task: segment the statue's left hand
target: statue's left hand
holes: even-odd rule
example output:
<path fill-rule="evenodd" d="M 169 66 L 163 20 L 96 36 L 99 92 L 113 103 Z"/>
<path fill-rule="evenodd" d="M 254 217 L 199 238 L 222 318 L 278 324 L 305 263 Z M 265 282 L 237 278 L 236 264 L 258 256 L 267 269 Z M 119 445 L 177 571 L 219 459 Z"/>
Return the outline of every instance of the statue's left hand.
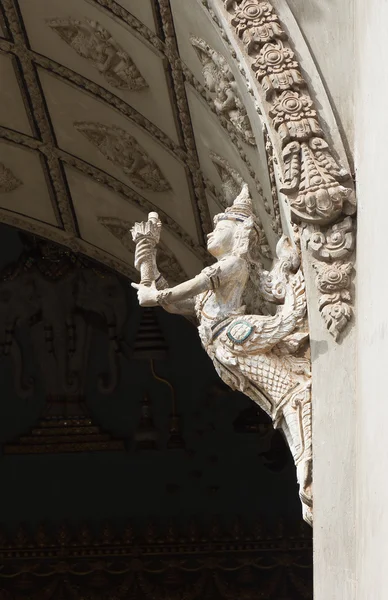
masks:
<path fill-rule="evenodd" d="M 139 304 L 144 307 L 157 306 L 157 295 L 158 291 L 154 282 L 150 287 L 140 284 L 132 283 L 131 286 L 139 291 L 137 293 Z"/>

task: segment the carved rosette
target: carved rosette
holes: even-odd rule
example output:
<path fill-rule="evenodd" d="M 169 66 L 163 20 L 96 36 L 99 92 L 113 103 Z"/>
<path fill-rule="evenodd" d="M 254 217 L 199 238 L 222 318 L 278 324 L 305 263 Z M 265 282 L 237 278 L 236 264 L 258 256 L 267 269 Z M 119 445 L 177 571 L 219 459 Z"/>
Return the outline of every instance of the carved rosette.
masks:
<path fill-rule="evenodd" d="M 274 142 L 281 150 L 279 167 L 282 192 L 287 195 L 294 220 L 312 224 L 315 229 L 310 240 L 309 246 L 317 260 L 314 266 L 317 273 L 317 285 L 322 295 L 320 299 L 320 310 L 329 330 L 337 340 L 352 315 L 350 287 L 353 269 L 350 256 L 354 247 L 354 225 L 350 216 L 341 222 L 345 215 L 355 215 L 356 203 L 351 175 L 337 163 L 318 120 L 318 115 L 294 52 L 290 46 L 288 37 L 271 3 L 265 0 L 223 0 L 223 5 L 230 15 L 237 36 L 245 46 L 253 72 L 262 89 L 265 99 L 269 104 L 267 112 Z M 332 243 L 340 236 L 351 236 L 353 240 L 348 249 L 342 249 L 341 257 L 332 255 Z M 318 252 L 315 248 L 319 235 L 323 248 Z"/>
<path fill-rule="evenodd" d="M 252 66 L 258 80 L 261 84 L 266 95 L 266 99 L 270 99 L 275 92 L 298 88 L 306 85 L 299 70 L 299 66 L 291 49 L 284 46 L 280 40 L 276 43 L 268 43 L 263 46 Z"/>
<path fill-rule="evenodd" d="M 277 39 L 286 39 L 287 37 L 281 26 L 278 18 L 273 8 L 269 2 L 263 2 L 259 0 L 244 0 L 236 9 L 231 23 L 236 27 L 237 33 L 244 43 L 249 55 L 260 49 L 263 44 L 271 42 Z"/>

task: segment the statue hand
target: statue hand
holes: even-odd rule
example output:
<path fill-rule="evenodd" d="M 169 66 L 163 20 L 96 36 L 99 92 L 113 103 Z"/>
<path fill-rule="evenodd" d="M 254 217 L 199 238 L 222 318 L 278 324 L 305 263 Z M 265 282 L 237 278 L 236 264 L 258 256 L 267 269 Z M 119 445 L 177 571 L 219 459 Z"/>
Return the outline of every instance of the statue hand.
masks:
<path fill-rule="evenodd" d="M 150 287 L 140 284 L 132 283 L 131 286 L 139 291 L 137 293 L 138 299 L 140 306 L 146 307 L 157 306 L 157 295 L 158 291 L 157 290 L 154 281 Z"/>

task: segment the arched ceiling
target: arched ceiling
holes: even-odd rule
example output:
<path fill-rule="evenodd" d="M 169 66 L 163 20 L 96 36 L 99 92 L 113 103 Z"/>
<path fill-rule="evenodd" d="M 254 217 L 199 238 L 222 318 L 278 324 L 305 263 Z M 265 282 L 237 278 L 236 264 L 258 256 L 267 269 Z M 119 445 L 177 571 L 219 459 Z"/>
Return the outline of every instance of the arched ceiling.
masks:
<path fill-rule="evenodd" d="M 66 245 L 85 254 L 126 275 L 133 276 L 133 247 L 128 230 L 135 221 L 144 220 L 149 210 L 157 210 L 164 224 L 162 240 L 174 271 L 190 276 L 196 273 L 207 259 L 203 238 L 211 226 L 211 217 L 229 201 L 228 193 L 242 178 L 249 183 L 255 206 L 264 228 L 263 245 L 273 246 L 278 228 L 277 207 L 271 197 L 271 174 L 268 170 L 264 135 L 257 114 L 257 108 L 236 65 L 225 61 L 226 49 L 219 30 L 200 0 L 185 1 L 170 0 L 1 0 L 2 20 L 0 27 L 0 221 Z M 238 92 L 243 106 L 216 107 L 217 95 L 205 77 L 213 67 L 213 77 L 224 76 Z"/>

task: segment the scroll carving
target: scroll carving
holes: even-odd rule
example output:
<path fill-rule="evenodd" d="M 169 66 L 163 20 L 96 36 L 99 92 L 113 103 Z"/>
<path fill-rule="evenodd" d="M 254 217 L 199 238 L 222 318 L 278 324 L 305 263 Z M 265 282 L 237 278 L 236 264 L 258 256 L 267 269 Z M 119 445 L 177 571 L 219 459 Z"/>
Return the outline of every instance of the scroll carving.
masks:
<path fill-rule="evenodd" d="M 218 115 L 225 117 L 231 126 L 240 137 L 247 143 L 251 145 L 257 145 L 247 113 L 240 96 L 238 92 L 238 87 L 231 69 L 226 60 L 223 56 L 214 50 L 203 40 L 197 37 L 192 37 L 191 42 L 202 64 L 202 72 L 205 83 L 205 87 L 211 95 L 211 100 Z"/>
<path fill-rule="evenodd" d="M 86 18 L 82 21 L 70 18 L 56 18 L 48 21 L 48 25 L 71 47 L 81 56 L 91 62 L 104 77 L 111 86 L 119 89 L 137 91 L 148 87 L 145 80 L 129 55 L 113 38 L 109 32 L 97 22 Z"/>
<path fill-rule="evenodd" d="M 109 160 L 123 171 L 125 174 L 138 188 L 158 192 L 169 191 L 171 187 L 156 164 L 132 135 L 116 126 L 107 126 L 100 123 L 92 122 L 77 122 L 73 126 L 81 133 Z"/>
<path fill-rule="evenodd" d="M 0 163 L 0 193 L 5 193 L 13 191 L 20 187 L 22 183 L 13 173 L 13 172 L 2 163 Z"/>
<path fill-rule="evenodd" d="M 318 115 L 296 56 L 289 44 L 288 37 L 271 3 L 265 0 L 223 0 L 224 6 L 231 16 L 230 22 L 246 49 L 248 55 L 247 59 L 269 105 L 267 112 L 272 133 L 281 149 L 279 169 L 280 189 L 288 198 L 292 214 L 296 221 L 311 224 L 314 228 L 313 238 L 322 240 L 322 251 L 316 250 L 316 245 L 311 238 L 309 246 L 317 260 L 314 265 L 317 275 L 317 285 L 320 292 L 320 310 L 330 332 L 337 339 L 351 317 L 351 277 L 353 269 L 349 250 L 347 254 L 347 261 L 328 258 L 333 238 L 346 228 L 347 241 L 352 236 L 351 248 L 354 248 L 354 226 L 350 217 L 356 213 L 356 202 L 351 175 L 336 161 L 318 119 Z"/>
<path fill-rule="evenodd" d="M 214 218 L 215 228 L 208 238 L 208 251 L 216 258 L 216 262 L 191 280 L 174 287 L 158 289 L 154 282 L 151 286 L 136 284 L 140 304 L 144 306 L 160 305 L 171 312 L 196 315 L 199 336 L 221 379 L 232 389 L 242 391 L 271 416 L 274 426 L 282 430 L 289 444 L 296 466 L 304 517 L 307 522 L 312 523 L 312 459 L 311 436 L 311 380 L 306 313 L 307 305 L 304 280 L 298 253 L 284 235 L 277 245 L 277 256 L 270 271 L 265 270 L 260 258 L 260 230 L 253 212 L 248 186 L 244 184 L 240 193 L 229 208 Z M 141 261 L 153 262 L 152 249 L 148 257 L 140 248 L 135 263 L 141 269 Z"/>

